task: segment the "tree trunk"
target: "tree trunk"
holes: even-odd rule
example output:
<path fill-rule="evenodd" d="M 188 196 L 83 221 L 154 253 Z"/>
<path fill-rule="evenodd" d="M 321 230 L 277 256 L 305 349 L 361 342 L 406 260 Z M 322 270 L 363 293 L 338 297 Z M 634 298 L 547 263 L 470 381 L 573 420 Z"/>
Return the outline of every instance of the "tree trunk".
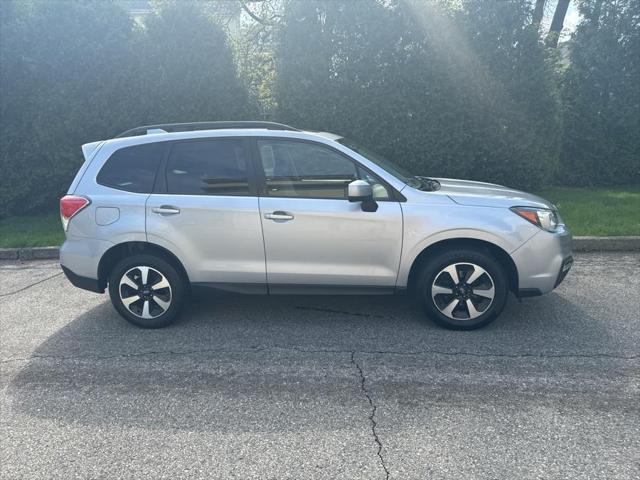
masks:
<path fill-rule="evenodd" d="M 547 45 L 552 47 L 556 47 L 563 27 L 564 21 L 569 4 L 571 0 L 558 0 L 558 3 L 556 7 L 552 21 L 546 41 Z"/>
<path fill-rule="evenodd" d="M 533 25 L 537 25 L 539 26 L 542 20 L 544 12 L 544 8 L 546 1 L 547 0 L 536 0 L 536 2 L 532 18 L 532 23 Z"/>

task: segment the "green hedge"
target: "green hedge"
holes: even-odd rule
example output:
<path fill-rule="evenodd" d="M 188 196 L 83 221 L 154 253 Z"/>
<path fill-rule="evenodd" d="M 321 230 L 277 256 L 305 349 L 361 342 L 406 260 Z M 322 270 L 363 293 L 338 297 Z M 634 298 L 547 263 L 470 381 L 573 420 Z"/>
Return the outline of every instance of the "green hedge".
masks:
<path fill-rule="evenodd" d="M 551 184 L 604 185 L 640 183 L 640 117 L 639 24 L 631 12 L 640 11 L 640 0 L 581 0 L 582 22 L 569 44 L 568 55 L 545 47 L 531 21 L 531 0 L 459 0 L 455 2 L 444 0 L 262 0 L 263 11 L 278 12 L 257 28 L 248 30 L 239 4 L 164 0 L 152 2 L 156 9 L 140 26 L 115 1 L 83 0 L 61 2 L 6 0 L 2 2 L 0 53 L 0 217 L 32 212 L 54 210 L 82 161 L 80 146 L 141 124 L 189 121 L 269 118 L 304 128 L 334 131 L 354 138 L 420 174 L 478 179 L 531 189 Z M 221 22 L 225 15 L 235 17 L 227 30 Z"/>
<path fill-rule="evenodd" d="M 630 0 L 615 2 L 585 0 L 580 4 L 583 21 L 578 27 L 571 44 L 571 64 L 565 75 L 563 88 L 565 129 L 562 154 L 562 177 L 566 185 L 592 186 L 603 185 L 640 184 L 640 0 Z"/>
<path fill-rule="evenodd" d="M 167 3 L 140 28 L 119 5 L 108 1 L 70 1 L 60 2 L 38 1 L 31 3 L 3 1 L 0 71 L 1 144 L 0 149 L 0 217 L 29 212 L 56 210 L 59 197 L 63 195 L 83 160 L 80 146 L 84 143 L 107 138 L 132 127 L 145 124 L 228 118 L 252 118 L 254 109 L 236 73 L 231 52 L 222 29 L 210 21 L 195 3 Z"/>
<path fill-rule="evenodd" d="M 529 4 L 521 1 L 488 2 L 468 1 L 464 11 L 451 11 L 435 5 L 426 10 L 406 1 L 388 9 L 374 0 L 292 2 L 279 43 L 277 96 L 283 120 L 307 128 L 340 132 L 364 142 L 376 150 L 424 175 L 463 177 L 533 188 L 554 180 L 559 152 L 559 102 L 547 54 L 534 29 L 529 26 Z"/>

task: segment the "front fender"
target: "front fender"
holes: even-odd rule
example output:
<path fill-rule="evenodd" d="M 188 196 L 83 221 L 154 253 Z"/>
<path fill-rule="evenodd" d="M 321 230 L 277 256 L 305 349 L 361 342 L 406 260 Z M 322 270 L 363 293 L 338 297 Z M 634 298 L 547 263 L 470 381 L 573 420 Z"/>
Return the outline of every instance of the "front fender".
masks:
<path fill-rule="evenodd" d="M 452 206 L 432 206 L 428 208 L 421 206 L 405 208 L 403 204 L 404 226 L 403 248 L 397 282 L 397 287 L 406 287 L 412 266 L 420 254 L 426 249 L 440 242 L 451 240 L 460 240 L 469 239 L 482 241 L 494 245 L 509 254 L 518 248 L 537 233 L 538 229 L 506 209 L 499 208 Z"/>

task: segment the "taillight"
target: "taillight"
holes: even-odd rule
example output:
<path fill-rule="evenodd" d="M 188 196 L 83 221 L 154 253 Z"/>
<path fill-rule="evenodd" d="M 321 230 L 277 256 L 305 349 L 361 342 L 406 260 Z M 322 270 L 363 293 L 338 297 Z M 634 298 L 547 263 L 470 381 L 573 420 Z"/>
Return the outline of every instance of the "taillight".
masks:
<path fill-rule="evenodd" d="M 90 199 L 81 196 L 71 195 L 67 195 L 60 199 L 60 214 L 64 230 L 67 231 L 68 226 L 70 219 L 84 208 L 90 204 Z"/>

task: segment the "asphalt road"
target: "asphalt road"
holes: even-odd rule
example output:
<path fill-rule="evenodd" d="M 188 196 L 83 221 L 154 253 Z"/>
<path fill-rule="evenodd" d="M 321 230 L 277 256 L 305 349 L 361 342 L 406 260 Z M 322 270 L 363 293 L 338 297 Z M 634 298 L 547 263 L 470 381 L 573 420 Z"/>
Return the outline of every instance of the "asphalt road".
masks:
<path fill-rule="evenodd" d="M 403 297 L 210 297 L 193 305 L 178 324 L 164 330 L 144 331 L 129 325 L 119 318 L 105 296 L 80 291 L 69 285 L 54 262 L 0 263 L 0 455 L 0 478 L 126 478 L 387 479 L 640 479 L 640 254 L 578 255 L 573 272 L 553 294 L 520 302 L 510 300 L 502 317 L 487 328 L 473 332 L 447 332 L 424 320 L 417 306 Z"/>

